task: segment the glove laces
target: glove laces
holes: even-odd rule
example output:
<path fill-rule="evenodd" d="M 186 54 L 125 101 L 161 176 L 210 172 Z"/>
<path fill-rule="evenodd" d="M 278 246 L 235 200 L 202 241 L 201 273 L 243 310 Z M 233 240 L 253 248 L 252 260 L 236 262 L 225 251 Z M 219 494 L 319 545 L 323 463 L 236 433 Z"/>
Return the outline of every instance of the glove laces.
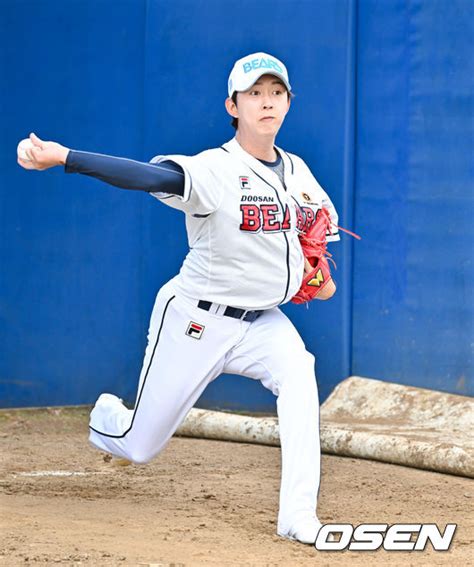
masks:
<path fill-rule="evenodd" d="M 361 240 L 360 236 L 349 230 L 332 223 L 328 209 L 324 207 L 319 211 L 317 221 L 309 231 L 309 236 L 305 234 L 300 236 L 300 241 L 304 255 L 308 259 L 317 259 L 324 255 L 337 270 L 337 266 L 331 255 L 327 250 L 327 245 L 326 236 L 328 232 L 331 233 L 331 228 L 333 227 L 348 234 L 356 239 Z"/>

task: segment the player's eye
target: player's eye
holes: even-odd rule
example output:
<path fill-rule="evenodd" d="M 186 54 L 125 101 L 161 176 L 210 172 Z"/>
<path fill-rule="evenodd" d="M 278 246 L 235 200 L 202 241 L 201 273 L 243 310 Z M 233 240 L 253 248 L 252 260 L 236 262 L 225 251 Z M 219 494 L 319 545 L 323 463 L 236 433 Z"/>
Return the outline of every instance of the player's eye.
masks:
<path fill-rule="evenodd" d="M 258 95 L 259 93 L 259 91 L 257 90 L 251 90 L 249 94 L 253 96 Z"/>
<path fill-rule="evenodd" d="M 273 91 L 273 94 L 279 95 L 283 94 L 283 90 L 279 90 L 281 89 Z"/>

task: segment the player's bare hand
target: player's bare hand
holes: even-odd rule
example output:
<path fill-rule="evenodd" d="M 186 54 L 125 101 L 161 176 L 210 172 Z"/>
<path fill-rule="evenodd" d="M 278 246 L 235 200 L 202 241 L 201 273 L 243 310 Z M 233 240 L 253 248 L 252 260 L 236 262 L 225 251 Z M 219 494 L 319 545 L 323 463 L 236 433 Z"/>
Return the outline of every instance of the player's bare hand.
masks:
<path fill-rule="evenodd" d="M 56 166 L 65 164 L 69 149 L 56 142 L 50 141 L 43 141 L 32 132 L 29 137 L 30 144 L 25 143 L 22 148 L 18 148 L 18 157 L 17 161 L 19 165 L 26 169 L 43 170 Z"/>
<path fill-rule="evenodd" d="M 336 290 L 336 286 L 333 280 L 331 279 L 325 286 L 322 290 L 321 292 L 315 299 L 323 300 L 327 300 L 329 299 L 335 294 Z"/>

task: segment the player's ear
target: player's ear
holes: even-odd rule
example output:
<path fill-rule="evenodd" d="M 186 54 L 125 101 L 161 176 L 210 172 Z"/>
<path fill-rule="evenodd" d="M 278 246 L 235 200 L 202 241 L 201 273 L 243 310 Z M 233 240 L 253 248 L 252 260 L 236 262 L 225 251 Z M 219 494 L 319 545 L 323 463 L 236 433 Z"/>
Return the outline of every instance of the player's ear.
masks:
<path fill-rule="evenodd" d="M 287 104 L 287 108 L 285 112 L 285 117 L 289 110 L 291 105 L 291 98 L 293 97 L 289 96 L 288 95 Z"/>
<path fill-rule="evenodd" d="M 225 106 L 228 113 L 228 114 L 234 118 L 238 118 L 238 112 L 236 103 L 231 99 L 233 98 L 228 97 L 225 101 Z"/>

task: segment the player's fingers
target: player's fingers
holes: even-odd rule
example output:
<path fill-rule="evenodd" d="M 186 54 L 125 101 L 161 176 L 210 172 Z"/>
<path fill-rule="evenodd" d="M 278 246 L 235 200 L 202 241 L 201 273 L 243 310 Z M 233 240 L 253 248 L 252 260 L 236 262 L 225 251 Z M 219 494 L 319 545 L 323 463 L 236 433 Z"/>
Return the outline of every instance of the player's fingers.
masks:
<path fill-rule="evenodd" d="M 40 170 L 45 168 L 45 161 L 43 155 L 43 150 L 37 147 L 33 147 L 25 150 L 26 156 L 30 159 L 34 169 Z"/>
<path fill-rule="evenodd" d="M 44 141 L 39 138 L 36 134 L 32 132 L 29 137 L 30 137 L 31 142 L 36 146 L 43 148 L 44 146 Z"/>
<path fill-rule="evenodd" d="M 25 153 L 29 160 L 33 161 L 33 162 L 37 161 L 37 152 L 42 150 L 39 150 L 35 148 L 25 148 Z"/>
<path fill-rule="evenodd" d="M 35 169 L 35 168 L 34 164 L 30 161 L 28 160 L 24 160 L 20 158 L 17 158 L 17 163 L 22 167 L 29 170 Z"/>

